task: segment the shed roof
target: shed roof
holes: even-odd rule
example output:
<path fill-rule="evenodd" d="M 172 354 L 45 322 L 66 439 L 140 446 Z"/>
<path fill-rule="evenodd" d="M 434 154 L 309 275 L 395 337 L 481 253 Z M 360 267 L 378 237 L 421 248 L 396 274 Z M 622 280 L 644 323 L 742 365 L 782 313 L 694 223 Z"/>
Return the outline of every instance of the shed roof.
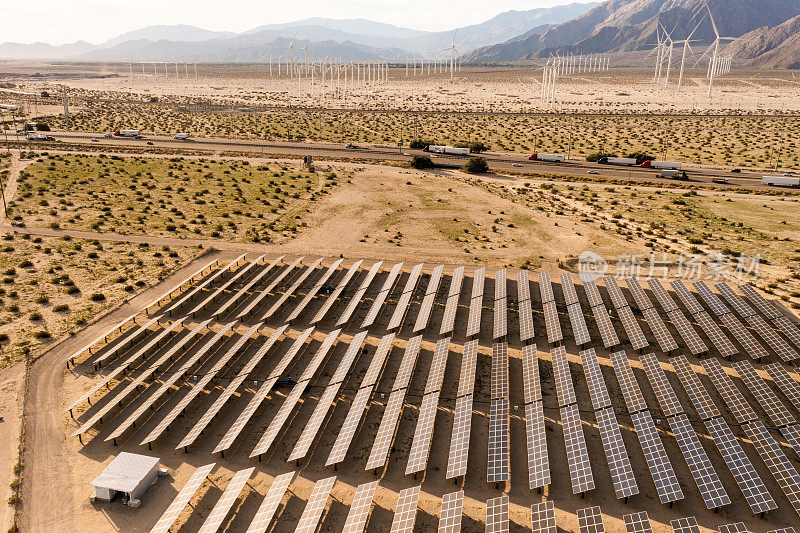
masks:
<path fill-rule="evenodd" d="M 92 486 L 105 488 L 128 493 L 134 490 L 159 462 L 159 458 L 152 457 L 125 452 L 121 452 L 91 483 Z"/>

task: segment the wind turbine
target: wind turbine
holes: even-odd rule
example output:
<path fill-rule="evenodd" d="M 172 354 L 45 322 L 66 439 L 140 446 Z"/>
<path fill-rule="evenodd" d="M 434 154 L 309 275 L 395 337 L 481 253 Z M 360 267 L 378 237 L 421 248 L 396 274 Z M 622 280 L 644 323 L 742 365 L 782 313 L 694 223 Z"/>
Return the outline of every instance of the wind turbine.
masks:
<path fill-rule="evenodd" d="M 292 51 L 293 49 L 293 44 L 297 35 L 297 30 L 295 34 L 291 40 L 289 46 L 284 50 L 288 50 L 289 62 L 289 67 L 290 79 L 294 79 L 294 59 Z"/>
<path fill-rule="evenodd" d="M 690 42 L 693 42 L 692 37 L 703 21 L 703 19 L 701 19 L 686 39 L 682 41 L 678 41 L 677 43 L 682 43 L 683 47 L 680 70 L 678 84 L 678 91 L 681 91 L 684 76 L 685 64 L 687 50 L 691 51 Z"/>
<path fill-rule="evenodd" d="M 451 45 L 452 46 L 439 51 L 439 53 L 449 51 L 451 52 L 450 74 L 450 78 L 452 82 L 454 76 L 455 62 L 455 57 L 456 49 L 455 44 L 456 34 L 457 30 L 454 31 L 453 40 Z"/>

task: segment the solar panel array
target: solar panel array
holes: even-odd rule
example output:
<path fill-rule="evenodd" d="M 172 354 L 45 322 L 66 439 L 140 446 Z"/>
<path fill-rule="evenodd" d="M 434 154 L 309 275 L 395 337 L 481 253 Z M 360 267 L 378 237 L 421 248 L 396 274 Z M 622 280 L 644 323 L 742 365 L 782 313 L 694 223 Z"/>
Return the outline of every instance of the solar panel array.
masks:
<path fill-rule="evenodd" d="M 326 298 L 324 303 L 314 316 L 309 322 L 309 324 L 316 324 L 324 319 L 332 307 L 337 301 L 355 275 L 359 272 L 363 260 L 358 260 L 351 266 L 339 282 L 331 294 Z"/>
<path fill-rule="evenodd" d="M 744 432 L 753 444 L 762 460 L 768 468 L 786 497 L 799 515 L 800 513 L 800 475 L 785 455 L 779 445 L 760 421 L 754 421 L 743 425 Z"/>
<path fill-rule="evenodd" d="M 525 409 L 527 456 L 528 462 L 529 488 L 534 489 L 551 484 L 551 477 L 549 458 L 547 449 L 545 421 L 542 401 L 526 404 Z"/>
<path fill-rule="evenodd" d="M 398 278 L 401 274 L 402 262 L 394 265 L 390 271 L 381 288 L 375 298 L 366 316 L 360 326 L 362 329 L 370 327 L 374 324 L 380 311 L 393 288 Z"/>
<path fill-rule="evenodd" d="M 680 403 L 659 362 L 655 355 L 651 353 L 643 355 L 639 357 L 651 386 L 656 396 L 658 402 L 664 414 L 668 417 L 684 412 L 682 405 Z"/>
<path fill-rule="evenodd" d="M 218 319 L 225 315 L 228 310 L 234 308 L 236 304 L 241 302 L 243 298 L 245 299 L 253 295 L 252 289 L 266 278 L 285 257 L 281 255 L 259 270 L 257 274 L 251 278 L 245 285 L 240 288 L 222 305 L 213 312 L 212 316 Z"/>
<path fill-rule="evenodd" d="M 443 495 L 438 526 L 437 533 L 459 533 L 461 530 L 463 511 L 464 491 L 460 491 L 449 493 Z"/>
<path fill-rule="evenodd" d="M 374 262 L 365 277 L 361 282 L 357 290 L 340 316 L 336 324 L 337 327 L 341 326 L 347 323 L 351 318 L 359 304 L 380 270 L 383 263 L 382 261 Z"/>
<path fill-rule="evenodd" d="M 509 530 L 509 499 L 507 495 L 487 500 L 486 505 L 486 533 L 507 533 Z"/>
<path fill-rule="evenodd" d="M 399 299 L 389 323 L 386 329 L 391 330 L 400 327 L 407 311 L 412 297 L 414 293 L 422 270 L 423 264 L 417 264 L 413 268 L 405 285 Z"/>
<path fill-rule="evenodd" d="M 571 275 L 568 273 L 563 273 L 560 277 L 561 286 L 564 297 L 564 303 L 568 306 L 579 303 L 577 292 Z"/>
<path fill-rule="evenodd" d="M 706 420 L 721 416 L 721 413 L 692 368 L 686 356 L 682 355 L 671 358 L 670 362 L 684 389 L 689 397 L 702 420 Z"/>
<path fill-rule="evenodd" d="M 662 351 L 667 353 L 678 349 L 678 345 L 662 320 L 655 308 L 651 308 L 643 311 L 645 320 L 656 339 Z"/>
<path fill-rule="evenodd" d="M 216 463 L 212 463 L 198 467 L 170 504 L 151 530 L 151 533 L 167 533 L 178 517 L 202 484 L 205 480 Z"/>
<path fill-rule="evenodd" d="M 539 371 L 537 349 L 535 344 L 523 346 L 522 351 L 522 370 L 524 401 L 526 404 L 542 400 L 541 384 Z"/>
<path fill-rule="evenodd" d="M 800 359 L 800 355 L 782 338 L 758 315 L 753 315 L 745 319 L 748 323 L 758 334 L 779 356 L 783 361 L 790 362 Z"/>
<path fill-rule="evenodd" d="M 647 409 L 647 405 L 631 368 L 628 358 L 624 351 L 619 351 L 611 354 L 612 363 L 629 413 L 633 414 Z"/>
<path fill-rule="evenodd" d="M 649 286 L 660 306 L 661 306 L 665 313 L 671 313 L 680 309 L 674 300 L 669 294 L 660 281 L 656 278 L 651 278 L 647 281 Z"/>
<path fill-rule="evenodd" d="M 661 503 L 669 503 L 683 499 L 684 495 L 662 443 L 649 411 L 645 410 L 632 415 L 634 426 Z"/>
<path fill-rule="evenodd" d="M 584 374 L 589 391 L 594 410 L 596 411 L 611 406 L 611 401 L 594 348 L 590 348 L 581 352 L 580 355 L 582 359 L 584 370 Z"/>
<path fill-rule="evenodd" d="M 636 278 L 626 278 L 625 281 L 636 305 L 641 312 L 654 307 L 651 300 L 648 297 Z"/>
<path fill-rule="evenodd" d="M 748 533 L 747 527 L 744 523 L 740 522 L 738 523 L 723 525 L 719 527 L 719 533 Z"/>
<path fill-rule="evenodd" d="M 770 419 L 776 426 L 781 427 L 797 423 L 795 418 L 772 390 L 767 385 L 763 379 L 759 376 L 756 370 L 749 361 L 744 360 L 733 364 L 733 367 L 751 393 L 760 405 L 765 411 Z"/>
<path fill-rule="evenodd" d="M 602 297 L 596 284 L 595 280 L 588 276 L 583 276 L 581 277 L 583 284 L 584 290 L 585 290 L 590 307 L 595 308 L 593 307 L 599 306 L 604 304 Z"/>
<path fill-rule="evenodd" d="M 508 398 L 491 399 L 489 425 L 488 450 L 487 481 L 488 483 L 508 481 L 510 477 L 510 447 L 509 421 L 510 411 Z"/>
<path fill-rule="evenodd" d="M 591 465 L 586 444 L 579 411 L 576 404 L 572 404 L 560 409 L 567 458 L 573 494 L 583 493 L 595 488 Z"/>
<path fill-rule="evenodd" d="M 689 312 L 690 314 L 694 315 L 701 312 L 704 312 L 704 309 L 688 288 L 685 286 L 681 280 L 675 280 L 669 283 L 673 289 Z"/>
<path fill-rule="evenodd" d="M 764 368 L 778 387 L 782 394 L 787 397 L 792 404 L 796 409 L 800 410 L 800 384 L 782 364 L 778 363 L 773 363 L 764 366 Z"/>
<path fill-rule="evenodd" d="M 551 349 L 551 357 L 555 379 L 555 383 L 559 407 L 563 407 L 577 402 L 576 396 L 572 381 L 569 364 L 564 346 Z"/>
<path fill-rule="evenodd" d="M 198 531 L 198 533 L 213 533 L 218 531 L 224 520 L 230 511 L 244 486 L 247 482 L 255 469 L 251 467 L 236 472 L 217 502 Z"/>
<path fill-rule="evenodd" d="M 717 448 L 735 480 L 753 513 L 760 513 L 775 509 L 777 505 L 728 425 L 721 416 L 707 421 L 704 423 Z"/>
<path fill-rule="evenodd" d="M 758 420 L 758 417 L 725 370 L 717 359 L 713 358 L 709 358 L 701 361 L 703 367 L 726 405 L 740 424 L 743 424 L 754 420 Z"/>
<path fill-rule="evenodd" d="M 299 257 L 278 274 L 275 278 L 273 278 L 267 286 L 263 289 L 256 291 L 256 298 L 252 299 L 236 316 L 237 319 L 244 320 L 261 304 L 263 300 L 267 299 L 269 296 L 282 281 L 287 278 L 302 261 L 306 257 Z"/>
<path fill-rule="evenodd" d="M 523 343 L 534 338 L 534 328 L 529 277 L 527 270 L 520 270 L 517 275 L 518 305 L 520 335 L 520 339 Z"/>
<path fill-rule="evenodd" d="M 780 431 L 789 444 L 795 451 L 796 453 L 800 454 L 800 426 L 794 425 L 785 427 L 781 428 L 780 427 Z"/>
<path fill-rule="evenodd" d="M 555 301 L 555 297 L 553 292 L 552 285 L 549 272 L 544 271 L 539 273 L 538 279 L 539 283 L 539 288 L 541 300 L 542 304 Z"/>
<path fill-rule="evenodd" d="M 626 533 L 652 533 L 652 529 L 648 515 L 646 511 L 640 511 L 640 512 L 624 515 L 623 519 L 626 529 Z"/>
<path fill-rule="evenodd" d="M 685 316 L 681 310 L 676 310 L 668 313 L 669 320 L 678 331 L 681 337 L 684 341 L 690 352 L 694 355 L 698 355 L 708 352 L 708 347 L 700 337 Z"/>
<path fill-rule="evenodd" d="M 317 531 L 324 511 L 332 489 L 336 481 L 336 476 L 325 478 L 316 482 L 308 499 L 295 531 L 298 533 L 313 533 Z"/>
<path fill-rule="evenodd" d="M 739 353 L 738 349 L 734 345 L 717 324 L 711 318 L 707 312 L 703 311 L 695 314 L 693 317 L 702 328 L 722 357 L 729 358 Z"/>
<path fill-rule="evenodd" d="M 269 489 L 245 533 L 265 533 L 268 529 L 289 486 L 295 476 L 295 472 L 288 472 L 274 477 Z"/>
<path fill-rule="evenodd" d="M 493 339 L 501 339 L 507 336 L 508 332 L 507 309 L 507 272 L 505 268 L 497 269 L 495 276 L 495 291 L 493 307 L 494 312 L 493 331 Z"/>
<path fill-rule="evenodd" d="M 373 499 L 378 485 L 378 480 L 358 485 L 354 495 L 353 502 L 350 507 L 342 532 L 345 533 L 354 533 L 363 532 L 365 528 L 371 512 Z"/>
<path fill-rule="evenodd" d="M 611 348 L 620 344 L 618 336 L 614 328 L 607 310 L 603 304 L 601 304 L 592 308 L 592 312 L 599 330 L 604 347 Z"/>
<path fill-rule="evenodd" d="M 614 307 L 618 309 L 629 307 L 629 305 L 616 279 L 609 276 L 603 278 L 604 284 Z"/>
<path fill-rule="evenodd" d="M 416 518 L 418 501 L 421 487 L 417 486 L 408 488 L 400 490 L 393 520 L 390 531 L 392 533 L 409 533 L 413 530 L 414 524 Z"/>
<path fill-rule="evenodd" d="M 591 340 L 590 336 L 580 303 L 576 303 L 568 306 L 567 309 L 575 341 L 578 346 L 581 346 L 590 342 Z"/>
<path fill-rule="evenodd" d="M 307 293 L 297 306 L 293 310 L 286 319 L 287 322 L 294 320 L 301 314 L 312 300 L 315 297 L 337 270 L 342 263 L 344 259 L 339 259 L 332 264 L 316 281 L 314 285 Z"/>
<path fill-rule="evenodd" d="M 695 517 L 687 517 L 685 518 L 670 520 L 670 524 L 673 529 L 673 533 L 701 533 L 699 526 Z"/>
<path fill-rule="evenodd" d="M 473 282 L 471 295 L 470 299 L 468 321 L 467 325 L 466 336 L 469 337 L 480 334 L 482 307 L 483 309 L 483 302 L 485 275 L 485 268 L 481 267 L 473 272 Z"/>
<path fill-rule="evenodd" d="M 454 271 L 451 280 L 440 331 L 441 335 L 453 333 L 454 323 L 463 281 L 464 267 L 459 265 Z"/>
<path fill-rule="evenodd" d="M 634 350 L 638 350 L 648 347 L 649 343 L 641 329 L 632 311 L 629 307 L 624 307 L 616 309 L 625 330 L 632 347 Z"/>
<path fill-rule="evenodd" d="M 551 301 L 543 304 L 543 310 L 548 341 L 550 344 L 554 344 L 563 340 L 563 335 L 559 320 L 557 308 L 555 301 Z"/>
<path fill-rule="evenodd" d="M 281 295 L 266 312 L 262 315 L 261 320 L 266 320 L 275 314 L 278 310 L 282 308 L 285 302 L 287 302 L 309 277 L 316 272 L 317 267 L 321 264 L 323 258 L 319 258 L 311 265 L 304 270 Z"/>
<path fill-rule="evenodd" d="M 625 498 L 639 493 L 639 489 L 631 466 L 630 461 L 613 408 L 598 409 L 595 413 L 599 428 L 602 442 L 614 489 L 617 499 Z"/>
<path fill-rule="evenodd" d="M 698 293 L 705 302 L 717 316 L 722 316 L 731 313 L 730 309 L 725 305 L 722 301 L 708 286 L 704 281 L 698 281 L 693 283 L 694 288 L 696 289 Z"/>
<path fill-rule="evenodd" d="M 737 294 L 727 285 L 728 284 L 723 282 L 715 285 L 715 286 L 720 293 L 739 315 L 745 318 L 756 314 L 752 307 L 751 307 Z"/>
<path fill-rule="evenodd" d="M 431 312 L 433 308 L 434 301 L 439 289 L 444 265 L 438 265 L 433 271 L 429 280 L 414 326 L 413 331 L 415 333 L 425 330 L 427 327 Z"/>
<path fill-rule="evenodd" d="M 463 476 L 466 474 L 468 466 L 468 453 L 471 430 L 473 394 L 457 397 L 453 420 L 453 427 L 447 465 L 446 479 L 450 479 Z"/>
<path fill-rule="evenodd" d="M 591 508 L 578 509 L 577 512 L 578 524 L 580 533 L 605 533 L 605 529 L 602 517 L 602 512 L 600 506 L 589 507 Z"/>
<path fill-rule="evenodd" d="M 698 438 L 686 414 L 679 414 L 669 418 L 669 423 L 673 433 L 707 508 L 713 509 L 730 504 L 731 500 L 726 491 Z"/>
<path fill-rule="evenodd" d="M 800 348 L 800 330 L 797 326 L 784 316 L 781 316 L 773 319 L 773 323 L 778 329 L 781 332 L 797 347 Z"/>

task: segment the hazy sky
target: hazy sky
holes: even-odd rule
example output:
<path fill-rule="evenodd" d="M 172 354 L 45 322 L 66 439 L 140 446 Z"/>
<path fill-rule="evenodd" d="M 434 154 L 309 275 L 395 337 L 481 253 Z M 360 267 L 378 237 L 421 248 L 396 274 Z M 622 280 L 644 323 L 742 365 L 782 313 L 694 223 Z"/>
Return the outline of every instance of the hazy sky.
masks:
<path fill-rule="evenodd" d="M 481 22 L 503 11 L 531 9 L 587 0 L 498 0 L 491 2 L 483 0 L 272 0 L 3 0 L 0 4 L 0 42 L 12 41 L 26 43 L 38 41 L 59 44 L 81 40 L 99 43 L 125 32 L 151 25 L 166 24 L 189 24 L 212 30 L 241 32 L 263 24 L 280 23 L 316 16 L 335 18 L 364 18 L 424 30 L 447 30 L 460 26 Z"/>

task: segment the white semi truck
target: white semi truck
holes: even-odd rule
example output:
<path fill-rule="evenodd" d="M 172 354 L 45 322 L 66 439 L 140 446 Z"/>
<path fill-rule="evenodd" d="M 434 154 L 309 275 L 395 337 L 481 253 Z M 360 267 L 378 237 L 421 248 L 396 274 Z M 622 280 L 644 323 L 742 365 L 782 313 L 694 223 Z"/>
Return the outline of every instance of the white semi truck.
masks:
<path fill-rule="evenodd" d="M 562 154 L 535 153 L 529 157 L 529 160 L 535 161 L 558 162 L 562 162 L 566 161 L 566 155 Z"/>
<path fill-rule="evenodd" d="M 762 179 L 762 184 L 765 185 L 780 187 L 796 187 L 800 186 L 800 177 L 782 176 L 764 176 Z"/>
<path fill-rule="evenodd" d="M 187 133 L 178 133 L 174 135 L 174 139 L 177 140 L 189 140 L 189 134 Z"/>
<path fill-rule="evenodd" d="M 115 136 L 123 137 L 136 138 L 140 138 L 141 134 L 140 130 L 136 130 L 130 129 L 132 130 L 116 130 L 114 133 Z"/>
<path fill-rule="evenodd" d="M 682 162 L 658 161 L 645 161 L 641 166 L 645 168 L 665 169 L 669 169 L 678 170 L 682 169 Z"/>
<path fill-rule="evenodd" d="M 470 155 L 470 148 L 458 148 L 449 146 L 429 145 L 424 148 L 423 151 L 431 153 L 451 155 L 466 156 Z"/>

